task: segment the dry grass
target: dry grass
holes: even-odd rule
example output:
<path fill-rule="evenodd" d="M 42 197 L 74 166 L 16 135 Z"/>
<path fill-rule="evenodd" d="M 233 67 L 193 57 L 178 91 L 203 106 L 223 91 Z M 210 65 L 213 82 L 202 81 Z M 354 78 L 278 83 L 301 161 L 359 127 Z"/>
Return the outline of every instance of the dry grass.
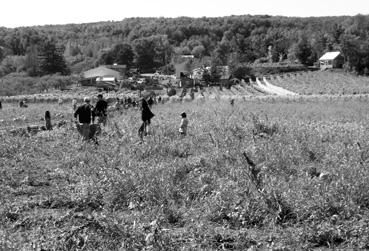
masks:
<path fill-rule="evenodd" d="M 369 248 L 368 227 L 369 172 L 367 168 L 369 159 L 367 102 L 357 100 L 313 101 L 270 100 L 236 101 L 233 107 L 227 102 L 187 103 L 154 106 L 151 133 L 141 145 L 137 135 L 140 119 L 138 111 L 134 110 L 113 114 L 100 139 L 99 146 L 81 143 L 76 131 L 70 126 L 28 137 L 0 135 L 0 245 L 3 249 L 26 250 L 34 249 L 61 250 L 206 250 L 227 249 L 237 250 L 279 248 L 287 250 L 322 248 L 361 249 Z M 183 139 L 177 134 L 181 111 L 186 111 L 190 120 L 189 135 Z M 1 113 L 6 115 L 5 121 L 12 117 L 6 107 Z"/>
<path fill-rule="evenodd" d="M 329 94 L 332 95 L 368 94 L 369 92 L 368 77 L 358 76 L 352 74 L 336 71 L 338 72 L 326 71 L 319 71 L 315 72 L 307 72 L 299 74 L 291 74 L 290 78 L 288 76 L 273 78 L 270 82 L 275 85 L 280 86 L 294 92 L 304 95 Z"/>

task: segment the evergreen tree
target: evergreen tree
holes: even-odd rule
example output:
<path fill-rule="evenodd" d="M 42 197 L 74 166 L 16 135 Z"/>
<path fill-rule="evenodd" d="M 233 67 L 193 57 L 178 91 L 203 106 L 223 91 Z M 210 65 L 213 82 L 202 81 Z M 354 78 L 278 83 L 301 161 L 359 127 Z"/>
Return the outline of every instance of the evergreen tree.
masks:
<path fill-rule="evenodd" d="M 25 64 L 26 70 L 29 76 L 35 76 L 37 75 L 39 71 L 38 66 L 38 50 L 37 46 L 31 46 L 27 49 L 26 56 L 26 66 Z"/>
<path fill-rule="evenodd" d="M 139 39 L 135 40 L 134 44 L 134 48 L 136 55 L 135 62 L 138 67 L 144 71 L 150 71 L 154 69 L 156 65 L 155 64 L 155 44 L 152 38 L 141 38 L 143 39 Z"/>
<path fill-rule="evenodd" d="M 5 56 L 4 49 L 1 45 L 0 47 L 0 63 L 2 61 Z"/>
<path fill-rule="evenodd" d="M 63 56 L 63 51 L 62 49 L 57 47 L 55 43 L 51 40 L 48 40 L 40 47 L 39 51 L 38 62 L 39 74 L 42 75 L 46 75 L 50 74 L 59 73 L 63 75 L 67 75 L 69 72 L 69 70 L 66 64 L 65 60 Z"/>

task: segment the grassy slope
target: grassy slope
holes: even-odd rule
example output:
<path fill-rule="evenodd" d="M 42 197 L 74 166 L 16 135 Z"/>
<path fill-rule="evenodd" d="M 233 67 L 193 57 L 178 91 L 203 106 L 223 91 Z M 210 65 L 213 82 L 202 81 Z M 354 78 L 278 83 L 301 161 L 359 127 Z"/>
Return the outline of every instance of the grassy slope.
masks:
<path fill-rule="evenodd" d="M 244 250 L 252 246 L 264 249 L 271 247 L 286 247 L 297 249 L 319 247 L 368 248 L 369 169 L 367 169 L 369 153 L 367 125 L 369 120 L 368 102 L 352 101 L 295 101 L 270 101 L 236 102 L 234 108 L 227 103 L 192 103 L 157 106 L 152 110 L 156 115 L 152 124 L 152 133 L 143 144 L 138 144 L 137 133 L 140 116 L 136 109 L 113 115 L 97 146 L 80 143 L 76 131 L 70 126 L 29 137 L 0 136 L 0 246 L 6 249 L 26 249 L 36 248 L 73 250 L 83 247 L 88 250 L 142 249 L 149 246 L 155 249 L 235 249 Z M 183 139 L 178 136 L 177 129 L 182 111 L 187 111 L 190 121 L 189 136 Z M 263 169 L 259 175 L 253 178 L 243 155 L 243 151 Z M 326 179 L 312 178 L 310 174 L 314 168 L 329 173 Z M 9 106 L 0 111 L 7 121 L 13 115 L 8 113 Z M 270 129 L 268 133 L 260 134 L 263 125 Z M 43 114 L 43 108 L 38 111 L 36 106 L 33 112 Z M 59 109 L 55 106 L 48 106 L 50 110 Z M 253 122 L 251 113 L 257 114 Z"/>
<path fill-rule="evenodd" d="M 352 74 L 346 73 L 339 71 L 323 71 L 325 72 L 318 71 L 313 72 L 307 72 L 300 74 L 294 75 L 293 73 L 290 77 L 286 76 L 283 78 L 272 79 L 270 82 L 273 84 L 303 95 L 322 94 L 337 94 L 341 95 L 356 94 L 365 94 L 369 93 L 369 86 L 368 82 L 369 78 L 361 76 L 356 76 Z"/>

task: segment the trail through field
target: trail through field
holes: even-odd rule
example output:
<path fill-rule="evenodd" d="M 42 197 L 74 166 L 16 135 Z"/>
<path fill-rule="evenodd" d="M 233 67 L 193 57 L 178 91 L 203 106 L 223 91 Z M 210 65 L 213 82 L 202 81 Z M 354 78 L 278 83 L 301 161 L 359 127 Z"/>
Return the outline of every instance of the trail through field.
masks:
<path fill-rule="evenodd" d="M 266 78 L 262 78 L 264 79 L 261 81 L 258 79 L 256 79 L 256 83 L 257 87 L 265 92 L 265 93 L 270 94 L 283 96 L 292 95 L 298 95 L 295 93 L 280 87 L 273 85 L 268 82 Z"/>

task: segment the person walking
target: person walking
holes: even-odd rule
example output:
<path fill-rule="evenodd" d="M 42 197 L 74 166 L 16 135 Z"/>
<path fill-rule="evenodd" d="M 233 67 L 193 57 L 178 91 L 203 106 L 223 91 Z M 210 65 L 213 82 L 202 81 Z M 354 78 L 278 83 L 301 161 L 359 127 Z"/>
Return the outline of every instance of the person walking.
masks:
<path fill-rule="evenodd" d="M 182 136 L 186 136 L 187 135 L 187 131 L 188 123 L 187 115 L 184 111 L 182 114 L 181 112 L 181 117 L 182 117 L 179 129 L 179 131 Z"/>
<path fill-rule="evenodd" d="M 154 103 L 154 101 L 152 97 L 150 96 L 147 102 L 149 106 L 149 108 L 152 108 L 152 106 Z"/>
<path fill-rule="evenodd" d="M 96 115 L 97 119 L 97 123 L 100 124 L 102 123 L 105 127 L 106 123 L 107 116 L 107 112 L 108 102 L 103 99 L 103 95 L 102 94 L 98 94 L 98 100 L 95 107 L 93 117 L 93 122 Z"/>
<path fill-rule="evenodd" d="M 151 123 L 151 119 L 155 116 L 151 111 L 149 107 L 148 102 L 144 99 L 142 99 L 141 108 L 141 117 L 143 122 L 140 128 L 139 129 L 139 136 L 142 140 L 144 135 L 145 136 L 146 136 L 148 132 L 148 128 Z"/>
<path fill-rule="evenodd" d="M 79 132 L 82 136 L 84 140 L 89 140 L 91 119 L 93 112 L 93 108 L 91 104 L 90 106 L 90 100 L 87 96 L 84 99 L 84 104 L 78 107 L 74 114 L 74 119 L 75 117 L 76 121 L 78 116 L 79 125 L 77 122 L 77 128 Z"/>

